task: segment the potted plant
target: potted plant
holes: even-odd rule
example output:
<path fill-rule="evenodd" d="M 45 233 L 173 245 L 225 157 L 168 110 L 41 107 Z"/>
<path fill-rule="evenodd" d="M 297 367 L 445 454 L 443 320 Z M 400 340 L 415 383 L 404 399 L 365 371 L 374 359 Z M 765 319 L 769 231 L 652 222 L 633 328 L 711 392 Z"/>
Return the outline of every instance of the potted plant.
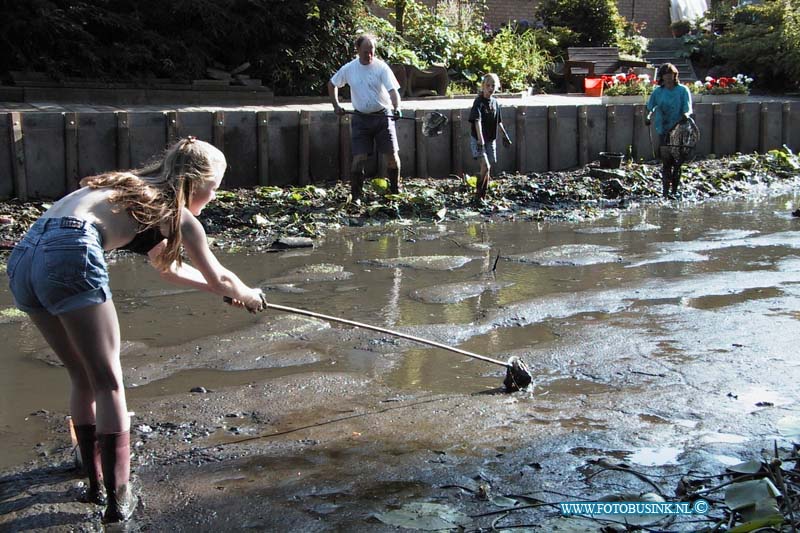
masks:
<path fill-rule="evenodd" d="M 698 81 L 692 82 L 686 82 L 682 84 L 687 87 L 691 95 L 692 101 L 694 104 L 699 103 L 703 101 L 703 94 L 705 90 L 704 82 Z"/>
<path fill-rule="evenodd" d="M 704 82 L 697 82 L 697 84 L 702 83 L 703 87 L 703 102 L 729 102 L 746 100 L 750 92 L 750 86 L 754 79 L 740 73 L 733 77 L 721 77 L 715 78 L 710 76 L 706 77 Z"/>
<path fill-rule="evenodd" d="M 671 31 L 674 38 L 678 38 L 682 37 L 690 32 L 691 28 L 691 23 L 687 20 L 678 20 L 680 21 L 673 22 L 670 26 Z"/>

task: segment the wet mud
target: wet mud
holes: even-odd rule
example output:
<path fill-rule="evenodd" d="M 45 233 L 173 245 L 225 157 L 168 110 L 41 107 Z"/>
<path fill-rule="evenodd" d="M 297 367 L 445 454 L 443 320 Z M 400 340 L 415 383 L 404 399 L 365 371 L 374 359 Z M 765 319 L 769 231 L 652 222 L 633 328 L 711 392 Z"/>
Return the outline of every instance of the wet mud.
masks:
<path fill-rule="evenodd" d="M 315 248 L 266 254 L 220 254 L 220 259 L 253 283 L 261 280 L 271 301 L 394 329 L 500 359 L 521 356 L 534 374 L 533 388 L 512 395 L 501 392 L 505 368 L 383 334 L 274 311 L 251 316 L 197 292 L 165 289 L 139 258 L 119 257 L 111 273 L 125 343 L 122 358 L 132 419 L 133 466 L 144 501 L 127 530 L 397 531 L 397 513 L 411 504 L 428 504 L 472 532 L 482 528 L 525 527 L 532 531 L 568 530 L 555 502 L 597 500 L 608 495 L 658 493 L 673 502 L 681 475 L 713 476 L 735 463 L 760 458 L 764 450 L 791 449 L 793 420 L 798 410 L 800 370 L 796 357 L 800 267 L 798 222 L 782 213 L 798 199 L 792 194 L 746 201 L 670 204 L 620 211 L 592 222 L 471 221 L 418 225 L 413 240 L 402 227 L 348 228 L 329 233 Z M 6 342 L 3 359 L 0 494 L 0 530 L 101 531 L 100 508 L 75 502 L 82 481 L 75 470 L 66 421 L 67 377 L 27 319 L 18 317 L 0 323 Z M 601 531 L 597 521 L 572 519 L 568 531 Z M 698 524 L 678 519 L 669 530 L 694 532 Z M 711 517 L 721 515 L 720 503 L 712 501 Z M 3 292 L 0 304 L 8 309 L 11 297 Z"/>

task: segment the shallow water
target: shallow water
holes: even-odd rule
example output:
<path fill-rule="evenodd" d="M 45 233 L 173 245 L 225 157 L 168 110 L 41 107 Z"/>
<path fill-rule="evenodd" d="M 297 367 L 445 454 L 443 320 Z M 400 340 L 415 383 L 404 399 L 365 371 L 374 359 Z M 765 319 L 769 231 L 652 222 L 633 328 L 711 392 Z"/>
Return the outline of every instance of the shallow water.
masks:
<path fill-rule="evenodd" d="M 710 202 L 700 206 L 652 206 L 585 223 L 482 222 L 478 221 L 354 228 L 332 232 L 313 249 L 264 254 L 220 255 L 220 260 L 251 284 L 280 289 L 267 291 L 269 301 L 412 333 L 504 361 L 513 354 L 525 358 L 535 375 L 535 394 L 570 397 L 601 395 L 608 390 L 639 390 L 642 384 L 619 375 L 653 376 L 659 379 L 700 379 L 696 376 L 675 377 L 681 367 L 707 353 L 719 358 L 734 357 L 738 347 L 755 344 L 772 357 L 791 357 L 784 346 L 800 332 L 795 305 L 800 288 L 800 221 L 788 216 L 798 198 L 784 195 L 754 202 Z M 245 332 L 257 331 L 265 317 L 245 314 L 208 295 L 166 286 L 140 257 L 120 257 L 111 264 L 112 288 L 120 317 L 126 369 L 150 357 L 169 357 L 173 351 L 186 352 L 186 368 L 152 382 L 137 382 L 128 395 L 137 400 L 186 391 L 200 384 L 209 389 L 237 386 L 284 375 L 331 371 L 375 375 L 400 392 L 474 393 L 499 388 L 505 369 L 443 350 L 392 340 L 391 336 L 371 334 L 377 345 L 341 341 L 330 335 L 309 340 L 305 334 L 289 334 L 310 356 L 251 369 L 230 370 L 194 368 L 191 363 L 194 344 L 210 337 L 229 340 L 233 359 Z M 6 340 L 0 351 L 0 446 L 4 451 L 0 468 L 27 459 L 43 428 L 35 415 L 38 410 L 65 412 L 69 385 L 64 370 L 54 365 L 42 340 L 26 319 L 0 323 L 0 333 Z M 797 389 L 779 380 L 770 391 L 747 391 L 732 401 L 743 409 L 754 409 L 757 401 L 785 404 L 796 401 Z M 390 365 L 376 372 L 371 347 L 388 354 Z M 781 317 L 779 336 L 765 330 L 764 324 Z M 12 305 L 6 288 L 0 294 L 0 308 Z M 679 424 L 667 414 L 665 421 Z"/>

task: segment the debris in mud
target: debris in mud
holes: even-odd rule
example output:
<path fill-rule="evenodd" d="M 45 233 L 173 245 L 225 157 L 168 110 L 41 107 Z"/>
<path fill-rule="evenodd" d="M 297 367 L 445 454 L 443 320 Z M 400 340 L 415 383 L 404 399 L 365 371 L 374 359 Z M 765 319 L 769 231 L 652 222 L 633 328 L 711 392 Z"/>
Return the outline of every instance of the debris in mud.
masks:
<path fill-rule="evenodd" d="M 619 488 L 612 493 L 587 495 L 566 495 L 557 491 L 537 490 L 528 494 L 494 495 L 491 485 L 482 484 L 475 490 L 458 485 L 446 485 L 440 488 L 458 488 L 474 495 L 475 499 L 491 504 L 494 508 L 477 514 L 469 514 L 476 531 L 498 531 L 529 528 L 545 531 L 578 531 L 593 532 L 652 531 L 735 532 L 766 531 L 781 533 L 794 532 L 800 523 L 800 497 L 796 489 L 800 476 L 796 446 L 785 459 L 767 457 L 727 467 L 725 472 L 711 476 L 692 471 L 681 475 L 673 492 L 666 486 L 675 475 L 654 476 L 634 470 L 627 464 L 604 460 L 590 461 L 585 476 L 587 484 L 600 486 L 599 475 L 610 472 L 616 474 L 609 486 Z M 402 528 L 424 529 L 414 522 L 421 511 L 394 516 L 402 516 Z M 637 480 L 648 485 L 647 490 L 631 491 Z M 427 504 L 416 504 L 416 510 Z M 540 529 L 546 523 L 552 527 Z M 401 523 L 384 521 L 397 526 Z"/>
<path fill-rule="evenodd" d="M 453 509 L 447 505 L 432 503 L 422 503 L 414 502 L 403 506 L 398 509 L 376 514 L 375 517 L 382 522 L 389 525 L 410 529 L 433 531 L 450 530 L 463 527 L 470 524 L 471 520 L 468 516 Z"/>
<path fill-rule="evenodd" d="M 478 216 L 536 220 L 595 218 L 605 209 L 623 208 L 635 202 L 661 202 L 661 183 L 658 164 L 629 162 L 617 170 L 600 170 L 593 164 L 566 171 L 502 175 L 492 180 L 488 201 L 477 210 L 473 204 L 474 188 L 469 180 L 455 177 L 440 179 L 405 179 L 402 193 L 390 194 L 371 186 L 365 189 L 363 199 L 353 203 L 349 195 L 349 184 L 341 182 L 300 187 L 278 187 L 270 186 L 217 192 L 217 201 L 205 208 L 201 218 L 216 247 L 234 251 L 242 249 L 274 250 L 309 246 L 313 239 L 323 236 L 327 228 L 343 226 L 362 226 L 368 223 L 413 219 L 436 221 L 471 218 Z M 717 159 L 698 160 L 685 164 L 680 191 L 681 201 L 697 201 L 716 196 L 744 196 L 779 183 L 796 181 L 800 175 L 798 157 L 785 148 L 762 154 L 744 154 Z M 0 248 L 8 250 L 51 204 L 40 202 L 23 202 L 15 199 L 0 203 L 0 243 L 5 243 Z"/>

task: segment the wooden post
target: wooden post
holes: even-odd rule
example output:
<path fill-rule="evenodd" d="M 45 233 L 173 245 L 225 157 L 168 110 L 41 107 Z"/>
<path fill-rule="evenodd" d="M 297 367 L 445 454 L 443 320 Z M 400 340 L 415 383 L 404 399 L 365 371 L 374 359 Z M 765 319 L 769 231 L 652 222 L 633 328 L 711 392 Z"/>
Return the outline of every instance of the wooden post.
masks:
<path fill-rule="evenodd" d="M 582 166 L 587 164 L 590 160 L 589 149 L 589 136 L 588 111 L 587 106 L 583 105 L 578 107 L 578 148 L 579 164 Z"/>
<path fill-rule="evenodd" d="M 548 165 L 547 170 L 551 170 L 555 168 L 559 168 L 560 159 L 558 156 L 558 149 L 556 140 L 558 139 L 558 115 L 557 108 L 550 106 L 547 111 L 548 117 L 547 125 L 548 137 Z"/>
<path fill-rule="evenodd" d="M 12 156 L 12 170 L 14 182 L 14 191 L 17 198 L 23 201 L 28 200 L 27 182 L 24 147 L 24 137 L 21 114 L 18 112 L 11 112 L 8 116 L 9 137 L 11 145 L 10 149 Z"/>
<path fill-rule="evenodd" d="M 299 172 L 298 181 L 299 185 L 308 185 L 310 176 L 309 170 L 310 150 L 310 113 L 307 109 L 300 112 L 299 127 Z"/>
<path fill-rule="evenodd" d="M 224 152 L 224 140 L 225 118 L 224 111 L 215 111 L 213 114 L 212 137 L 212 144 L 220 150 Z"/>
<path fill-rule="evenodd" d="M 352 153 L 351 155 L 351 122 L 350 115 L 342 115 L 339 117 L 340 149 L 340 180 L 344 181 L 350 179 L 351 175 Z"/>
<path fill-rule="evenodd" d="M 768 121 L 768 104 L 762 102 L 760 108 L 759 140 L 758 144 L 759 148 L 759 152 L 764 153 L 768 144 L 768 130 L 769 126 Z"/>
<path fill-rule="evenodd" d="M 515 152 L 516 162 L 516 166 L 515 170 L 520 173 L 524 173 L 527 166 L 527 151 L 525 148 L 527 144 L 526 133 L 526 113 L 525 108 L 520 106 L 516 110 L 516 137 L 515 141 L 516 145 Z"/>
<path fill-rule="evenodd" d="M 609 130 L 616 125 L 617 120 L 616 115 L 616 105 L 608 105 L 606 109 L 607 115 L 607 122 L 606 129 L 607 133 L 606 140 L 606 151 L 611 151 L 612 149 L 609 145 L 609 140 L 610 135 L 608 135 Z"/>
<path fill-rule="evenodd" d="M 128 116 L 127 112 L 116 112 L 117 122 L 117 169 L 129 169 L 131 165 L 130 140 L 130 132 Z"/>
<path fill-rule="evenodd" d="M 166 128 L 167 146 L 170 146 L 175 143 L 178 139 L 178 127 L 179 129 L 178 115 L 177 111 L 169 111 L 165 113 L 166 123 Z"/>
<path fill-rule="evenodd" d="M 782 146 L 790 147 L 792 142 L 791 135 L 791 111 L 792 105 L 789 101 L 782 104 L 782 123 L 781 140 Z"/>
<path fill-rule="evenodd" d="M 743 105 L 737 105 L 737 116 L 736 121 L 737 125 L 736 138 L 736 150 L 740 152 L 744 150 L 741 148 L 744 144 L 743 140 L 745 127 L 743 127 L 745 114 L 745 110 Z"/>
<path fill-rule="evenodd" d="M 266 186 L 270 184 L 269 173 L 269 135 L 268 131 L 269 121 L 269 111 L 260 111 L 256 113 L 257 129 L 257 154 L 258 176 L 258 184 L 261 186 Z"/>
<path fill-rule="evenodd" d="M 451 165 L 453 173 L 461 179 L 463 175 L 462 134 L 462 119 L 460 109 L 453 109 L 451 112 L 451 130 L 452 152 L 452 160 Z"/>
<path fill-rule="evenodd" d="M 66 180 L 65 185 L 67 193 L 74 191 L 79 187 L 78 183 L 80 179 L 78 157 L 78 117 L 77 113 L 71 112 L 63 113 L 64 118 L 65 136 L 64 140 L 65 146 L 65 176 Z"/>
<path fill-rule="evenodd" d="M 632 152 L 632 156 L 637 160 L 641 161 L 647 158 L 652 151 L 649 147 L 649 131 L 650 126 L 645 125 L 647 110 L 646 105 L 637 104 L 634 108 L 633 137 Z M 645 139 L 648 142 L 645 149 Z"/>
<path fill-rule="evenodd" d="M 722 139 L 723 139 L 722 120 L 722 106 L 718 103 L 712 103 L 712 152 L 718 155 L 722 154 L 721 148 L 723 144 Z"/>
<path fill-rule="evenodd" d="M 415 125 L 416 163 L 416 177 L 423 178 L 428 177 L 427 152 L 427 141 L 423 133 L 423 120 L 426 113 L 422 110 L 416 110 L 415 115 L 416 121 Z"/>

